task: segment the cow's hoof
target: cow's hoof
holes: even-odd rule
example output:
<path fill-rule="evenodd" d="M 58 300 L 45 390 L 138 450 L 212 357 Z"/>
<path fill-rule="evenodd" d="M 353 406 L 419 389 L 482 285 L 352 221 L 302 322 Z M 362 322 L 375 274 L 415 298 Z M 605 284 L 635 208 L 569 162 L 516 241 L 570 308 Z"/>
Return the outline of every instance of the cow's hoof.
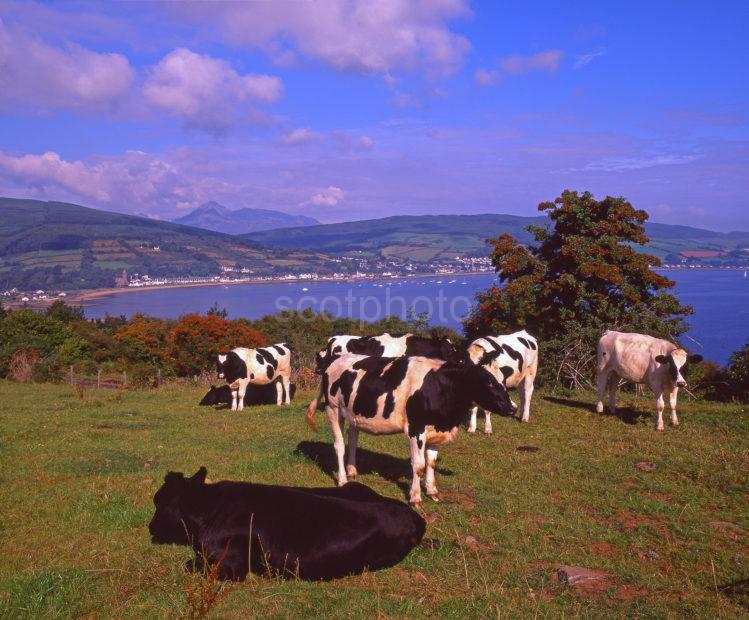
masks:
<path fill-rule="evenodd" d="M 476 429 L 474 428 L 470 428 L 470 426 L 467 430 L 468 433 L 475 433 L 476 431 Z"/>
<path fill-rule="evenodd" d="M 492 429 L 485 429 L 484 433 L 487 435 L 492 435 L 493 433 Z"/>
<path fill-rule="evenodd" d="M 659 432 L 664 432 L 664 427 L 662 426 L 660 427 L 656 427 L 656 430 Z"/>
<path fill-rule="evenodd" d="M 440 501 L 440 497 L 438 492 L 434 492 L 436 493 L 428 494 L 427 495 L 431 500 L 435 502 L 439 502 Z"/>
<path fill-rule="evenodd" d="M 596 406 L 596 411 L 598 414 L 602 414 L 604 412 L 604 408 L 602 403 L 598 403 Z"/>
<path fill-rule="evenodd" d="M 523 423 L 527 423 L 529 422 L 529 418 L 528 417 L 524 417 L 519 420 Z"/>
<path fill-rule="evenodd" d="M 677 427 L 679 426 L 679 421 L 672 421 L 671 424 L 672 426 Z"/>
<path fill-rule="evenodd" d="M 347 469 L 347 477 L 350 479 L 354 479 L 357 477 L 358 473 L 356 468 L 348 464 Z"/>
<path fill-rule="evenodd" d="M 419 498 L 411 499 L 409 501 L 410 505 L 414 507 L 415 508 L 420 508 L 422 505 L 422 500 L 419 496 Z"/>

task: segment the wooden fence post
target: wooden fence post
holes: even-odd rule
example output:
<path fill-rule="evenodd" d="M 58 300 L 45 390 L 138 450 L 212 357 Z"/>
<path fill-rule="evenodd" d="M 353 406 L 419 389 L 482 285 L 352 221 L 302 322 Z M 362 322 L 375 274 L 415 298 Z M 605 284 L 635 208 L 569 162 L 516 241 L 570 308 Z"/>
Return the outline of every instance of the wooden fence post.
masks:
<path fill-rule="evenodd" d="M 101 369 L 100 365 L 97 369 L 97 389 L 100 389 L 101 385 Z"/>
<path fill-rule="evenodd" d="M 156 385 L 156 386 L 158 389 L 161 385 L 161 372 L 160 368 L 157 368 Z"/>
<path fill-rule="evenodd" d="M 127 375 L 126 371 L 123 371 L 123 388 L 126 387 L 127 383 Z"/>
<path fill-rule="evenodd" d="M 74 369 L 73 365 L 70 365 L 69 370 L 69 381 L 71 385 L 74 383 Z"/>

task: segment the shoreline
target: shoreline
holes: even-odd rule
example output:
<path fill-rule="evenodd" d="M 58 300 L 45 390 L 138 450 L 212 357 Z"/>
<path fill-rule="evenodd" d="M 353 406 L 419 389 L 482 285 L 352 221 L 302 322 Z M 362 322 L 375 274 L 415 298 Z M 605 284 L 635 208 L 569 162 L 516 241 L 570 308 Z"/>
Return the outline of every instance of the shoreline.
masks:
<path fill-rule="evenodd" d="M 269 284 L 273 285 L 324 282 L 339 282 L 343 283 L 352 282 L 409 279 L 432 277 L 459 277 L 485 275 L 491 275 L 495 272 L 485 272 L 476 271 L 445 274 L 419 273 L 394 277 L 354 277 L 345 279 L 326 277 L 321 277 L 314 280 L 300 278 L 280 280 L 252 280 L 234 281 L 164 284 L 151 286 L 107 288 L 75 291 L 68 294 L 63 298 L 58 297 L 42 300 L 31 300 L 27 302 L 11 301 L 4 304 L 8 308 L 19 308 L 23 307 L 36 308 L 44 308 L 57 301 L 63 301 L 69 305 L 77 305 L 85 307 L 87 302 L 99 298 L 123 294 L 153 290 L 178 289 L 220 286 L 256 285 Z"/>

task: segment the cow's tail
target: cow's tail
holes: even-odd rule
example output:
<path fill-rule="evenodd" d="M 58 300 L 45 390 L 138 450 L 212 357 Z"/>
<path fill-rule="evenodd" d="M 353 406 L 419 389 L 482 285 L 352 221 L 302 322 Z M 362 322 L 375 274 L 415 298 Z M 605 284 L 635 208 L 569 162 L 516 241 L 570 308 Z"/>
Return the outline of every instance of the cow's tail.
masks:
<path fill-rule="evenodd" d="M 323 396 L 324 392 L 324 382 L 321 381 L 320 389 L 317 395 L 311 402 L 307 408 L 305 418 L 308 424 L 314 432 L 319 432 L 316 424 L 314 418 L 315 413 L 318 407 L 319 402 Z"/>

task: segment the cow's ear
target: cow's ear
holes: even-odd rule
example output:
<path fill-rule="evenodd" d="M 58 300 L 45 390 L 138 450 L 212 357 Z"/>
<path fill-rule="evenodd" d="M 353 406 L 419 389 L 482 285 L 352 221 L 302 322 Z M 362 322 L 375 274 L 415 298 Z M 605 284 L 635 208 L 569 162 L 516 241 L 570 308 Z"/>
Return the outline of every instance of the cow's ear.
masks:
<path fill-rule="evenodd" d="M 164 482 L 166 483 L 184 481 L 184 476 L 182 472 L 176 472 L 170 471 L 165 475 Z"/>
<path fill-rule="evenodd" d="M 688 358 L 688 362 L 691 363 L 695 364 L 699 363 L 703 361 L 703 356 L 698 354 L 693 354 L 695 355 L 690 355 Z"/>
<path fill-rule="evenodd" d="M 655 357 L 655 361 L 661 364 L 667 363 L 668 361 L 668 356 L 660 355 L 659 355 Z"/>
<path fill-rule="evenodd" d="M 190 479 L 191 482 L 196 482 L 201 484 L 204 483 L 207 475 L 207 470 L 205 466 L 201 466 L 199 469 Z"/>

